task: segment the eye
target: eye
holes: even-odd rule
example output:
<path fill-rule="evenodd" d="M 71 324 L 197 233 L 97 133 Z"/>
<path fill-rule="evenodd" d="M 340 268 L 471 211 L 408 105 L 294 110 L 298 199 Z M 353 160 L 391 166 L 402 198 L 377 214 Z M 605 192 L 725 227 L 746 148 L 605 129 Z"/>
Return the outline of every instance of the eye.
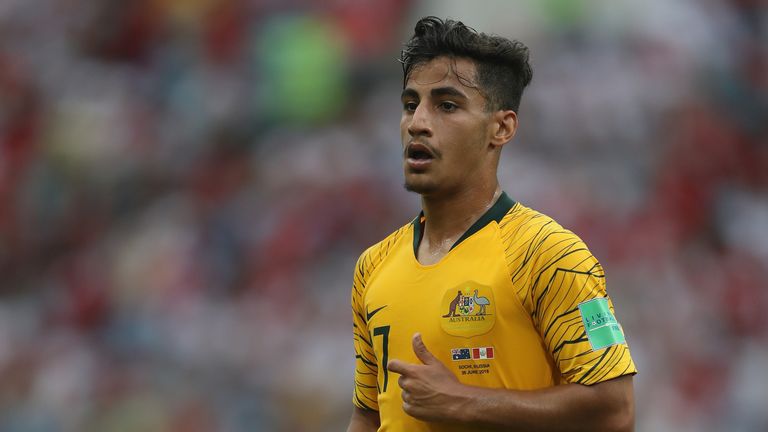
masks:
<path fill-rule="evenodd" d="M 405 111 L 410 112 L 414 112 L 419 104 L 414 101 L 408 101 L 403 103 L 403 107 Z"/>
<path fill-rule="evenodd" d="M 455 111 L 458 107 L 455 103 L 447 101 L 446 101 L 439 103 L 439 108 L 444 111 L 447 112 L 451 112 Z"/>

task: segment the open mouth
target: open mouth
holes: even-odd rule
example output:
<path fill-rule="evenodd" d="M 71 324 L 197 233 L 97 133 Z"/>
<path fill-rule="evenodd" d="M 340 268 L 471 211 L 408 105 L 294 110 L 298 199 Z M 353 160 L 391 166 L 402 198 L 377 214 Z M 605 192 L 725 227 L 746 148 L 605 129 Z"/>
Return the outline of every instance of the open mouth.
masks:
<path fill-rule="evenodd" d="M 425 160 L 432 159 L 432 157 L 428 152 L 419 150 L 414 150 L 416 151 L 409 151 L 408 153 L 408 157 L 409 159 L 420 160 Z"/>
<path fill-rule="evenodd" d="M 417 161 L 427 161 L 435 158 L 432 153 L 427 147 L 422 144 L 414 143 L 408 146 L 406 155 L 407 159 Z"/>

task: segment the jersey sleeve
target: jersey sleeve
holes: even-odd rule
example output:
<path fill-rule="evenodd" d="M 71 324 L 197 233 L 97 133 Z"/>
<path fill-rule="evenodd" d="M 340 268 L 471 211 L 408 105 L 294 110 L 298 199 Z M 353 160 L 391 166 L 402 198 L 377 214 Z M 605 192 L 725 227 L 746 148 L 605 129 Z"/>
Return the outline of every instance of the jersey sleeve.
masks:
<path fill-rule="evenodd" d="M 354 405 L 362 409 L 378 411 L 378 400 L 377 379 L 378 367 L 370 338 L 363 301 L 363 293 L 367 274 L 368 276 L 366 252 L 358 260 L 354 274 L 351 296 L 351 304 L 353 315 L 353 324 L 355 359 L 354 387 L 353 400 Z"/>
<path fill-rule="evenodd" d="M 532 318 L 562 375 L 567 382 L 589 385 L 637 372 L 624 337 L 623 330 L 616 319 L 613 304 L 606 291 L 605 275 L 600 264 L 578 237 L 571 232 L 561 228 L 545 235 L 539 246 L 539 255 L 532 268 L 529 303 Z"/>

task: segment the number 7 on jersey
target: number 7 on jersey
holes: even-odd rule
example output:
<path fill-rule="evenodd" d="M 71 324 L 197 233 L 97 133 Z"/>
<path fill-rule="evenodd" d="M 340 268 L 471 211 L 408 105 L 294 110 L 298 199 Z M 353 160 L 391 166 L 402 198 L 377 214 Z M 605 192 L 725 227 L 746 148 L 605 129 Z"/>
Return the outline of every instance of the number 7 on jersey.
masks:
<path fill-rule="evenodd" d="M 380 389 L 380 393 L 386 392 L 388 384 L 388 376 L 389 372 L 387 368 L 388 360 L 388 354 L 389 336 L 390 326 L 386 325 L 373 328 L 373 337 L 381 336 L 382 336 L 382 352 L 380 368 L 384 371 L 384 379 L 383 384 Z M 370 341 L 375 342 L 372 337 Z"/>

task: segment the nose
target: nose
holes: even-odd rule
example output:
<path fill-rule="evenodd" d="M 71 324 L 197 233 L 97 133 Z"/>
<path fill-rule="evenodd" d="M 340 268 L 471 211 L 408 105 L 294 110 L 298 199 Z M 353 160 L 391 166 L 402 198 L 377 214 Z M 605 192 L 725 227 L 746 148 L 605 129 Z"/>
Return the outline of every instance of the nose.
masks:
<path fill-rule="evenodd" d="M 432 131 L 429 116 L 428 107 L 424 104 L 419 104 L 408 120 L 407 127 L 409 135 L 413 137 L 421 136 L 432 137 Z"/>

